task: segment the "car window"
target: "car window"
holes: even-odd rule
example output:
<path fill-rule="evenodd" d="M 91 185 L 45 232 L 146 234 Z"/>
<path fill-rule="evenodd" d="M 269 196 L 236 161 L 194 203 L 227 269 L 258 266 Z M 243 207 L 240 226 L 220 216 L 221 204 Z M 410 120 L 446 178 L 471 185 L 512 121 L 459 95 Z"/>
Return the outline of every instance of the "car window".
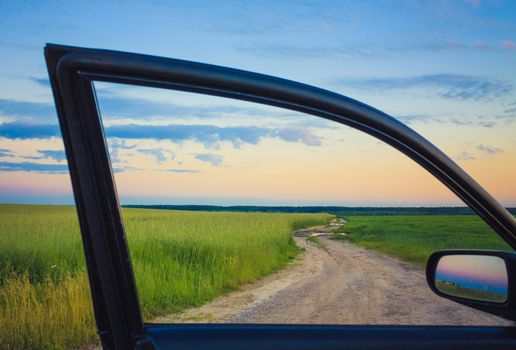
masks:
<path fill-rule="evenodd" d="M 470 309 L 434 295 L 426 284 L 423 268 L 429 255 L 436 250 L 451 248 L 475 248 L 510 250 L 509 246 L 452 193 L 412 160 L 374 138 L 335 122 L 273 107 L 205 95 L 108 83 L 94 83 L 120 201 L 140 300 L 145 320 L 152 323 L 273 323 L 507 325 L 508 321 Z M 496 181 L 490 181 L 484 164 L 498 164 L 496 158 L 469 163 L 456 146 L 472 136 L 457 135 L 416 124 L 445 148 L 454 149 L 456 159 L 481 180 L 496 194 L 514 190 L 505 173 Z"/>

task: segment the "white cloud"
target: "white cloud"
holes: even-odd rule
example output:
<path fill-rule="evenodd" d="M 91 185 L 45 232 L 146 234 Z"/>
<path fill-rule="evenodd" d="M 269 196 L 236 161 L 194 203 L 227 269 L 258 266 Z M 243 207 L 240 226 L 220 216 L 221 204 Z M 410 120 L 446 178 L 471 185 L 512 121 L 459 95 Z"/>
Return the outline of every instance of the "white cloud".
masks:
<path fill-rule="evenodd" d="M 506 39 L 500 41 L 501 45 L 506 49 L 511 50 L 515 50 L 516 48 L 516 43 L 513 42 L 513 41 Z"/>

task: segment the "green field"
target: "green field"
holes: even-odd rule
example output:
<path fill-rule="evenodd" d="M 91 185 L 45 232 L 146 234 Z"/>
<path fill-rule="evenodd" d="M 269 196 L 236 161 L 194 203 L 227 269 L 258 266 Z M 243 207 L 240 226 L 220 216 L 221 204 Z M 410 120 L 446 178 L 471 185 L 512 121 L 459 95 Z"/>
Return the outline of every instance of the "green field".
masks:
<path fill-rule="evenodd" d="M 123 213 L 144 316 L 148 320 L 204 303 L 223 293 L 281 268 L 300 251 L 293 242 L 291 232 L 298 228 L 323 224 L 333 217 L 328 214 L 301 214 L 180 211 L 140 209 L 124 209 Z M 75 207 L 52 206 L 0 205 L 0 347 L 9 349 L 46 348 L 76 348 L 96 341 L 95 328 Z M 485 248 L 511 250 L 498 236 L 477 217 L 469 215 L 390 216 L 345 216 L 348 223 L 340 230 L 349 234 L 345 238 L 356 244 L 402 258 L 419 266 L 424 266 L 427 258 L 433 251 L 452 248 Z"/>
<path fill-rule="evenodd" d="M 124 209 L 123 213 L 142 307 L 146 320 L 207 302 L 215 297 L 244 283 L 253 281 L 282 267 L 299 252 L 290 233 L 298 228 L 322 224 L 333 218 L 328 214 L 223 213 L 133 209 Z M 0 343 L 2 348 L 12 349 L 45 348 L 74 348 L 96 341 L 95 328 L 75 207 L 44 206 L 0 205 Z"/>
<path fill-rule="evenodd" d="M 436 285 L 437 289 L 446 294 L 459 297 L 484 301 L 503 303 L 507 300 L 507 295 L 470 288 L 465 287 L 448 282 L 444 281 L 436 280 Z"/>
<path fill-rule="evenodd" d="M 395 256 L 421 267 L 425 267 L 427 259 L 432 252 L 444 249 L 460 249 L 464 248 L 477 249 L 492 249 L 513 251 L 511 247 L 506 244 L 499 236 L 478 217 L 474 215 L 436 215 L 432 216 L 357 216 L 345 217 L 347 224 L 339 230 L 348 233 L 348 239 L 355 244 Z"/>

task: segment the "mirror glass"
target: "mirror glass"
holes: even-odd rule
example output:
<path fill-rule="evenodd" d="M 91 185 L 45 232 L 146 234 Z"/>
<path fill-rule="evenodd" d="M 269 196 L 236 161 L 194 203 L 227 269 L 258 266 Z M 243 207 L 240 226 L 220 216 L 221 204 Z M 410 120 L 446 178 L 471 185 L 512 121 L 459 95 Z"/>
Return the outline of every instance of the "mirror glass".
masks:
<path fill-rule="evenodd" d="M 508 292 L 508 281 L 506 265 L 503 259 L 497 256 L 477 255 L 464 255 L 447 255 L 442 257 L 438 262 L 435 275 L 435 284 L 438 290 L 446 294 L 463 298 L 484 301 L 502 303 L 507 300 Z"/>

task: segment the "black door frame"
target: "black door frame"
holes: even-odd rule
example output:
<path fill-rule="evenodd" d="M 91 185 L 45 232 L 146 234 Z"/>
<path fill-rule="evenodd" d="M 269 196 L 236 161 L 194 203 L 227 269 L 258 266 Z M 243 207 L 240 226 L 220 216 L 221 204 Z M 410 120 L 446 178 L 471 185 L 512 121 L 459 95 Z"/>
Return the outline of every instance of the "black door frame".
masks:
<path fill-rule="evenodd" d="M 112 82 L 185 91 L 232 98 L 280 107 L 321 117 L 358 129 L 387 143 L 408 156 L 432 174 L 467 204 L 511 246 L 516 249 L 516 221 L 509 212 L 438 148 L 404 124 L 382 112 L 345 96 L 307 85 L 270 76 L 216 66 L 160 57 L 104 50 L 79 48 L 48 44 L 45 48 L 45 56 L 56 105 L 75 197 L 83 240 L 98 330 L 105 348 L 120 349 L 149 346 L 152 342 L 159 345 L 157 339 L 169 333 L 179 340 L 181 332 L 192 335 L 191 346 L 203 334 L 214 336 L 213 329 L 231 331 L 244 342 L 251 340 L 244 335 L 259 332 L 262 346 L 266 336 L 277 337 L 282 334 L 287 341 L 281 348 L 298 345 L 299 341 L 287 335 L 311 334 L 317 339 L 325 341 L 317 335 L 337 329 L 351 341 L 351 331 L 357 328 L 343 326 L 335 327 L 323 326 L 303 328 L 292 326 L 243 326 L 239 331 L 237 326 L 167 326 L 146 326 L 143 322 L 115 184 L 93 85 L 94 81 Z M 369 327 L 360 328 L 384 339 L 416 335 L 428 327 Z M 478 330 L 483 328 L 470 328 L 469 340 L 476 334 L 490 334 L 489 341 L 504 339 L 514 345 L 516 337 L 512 329 L 494 327 L 488 332 Z M 452 338 L 456 329 L 459 343 L 466 327 L 436 327 Z"/>

